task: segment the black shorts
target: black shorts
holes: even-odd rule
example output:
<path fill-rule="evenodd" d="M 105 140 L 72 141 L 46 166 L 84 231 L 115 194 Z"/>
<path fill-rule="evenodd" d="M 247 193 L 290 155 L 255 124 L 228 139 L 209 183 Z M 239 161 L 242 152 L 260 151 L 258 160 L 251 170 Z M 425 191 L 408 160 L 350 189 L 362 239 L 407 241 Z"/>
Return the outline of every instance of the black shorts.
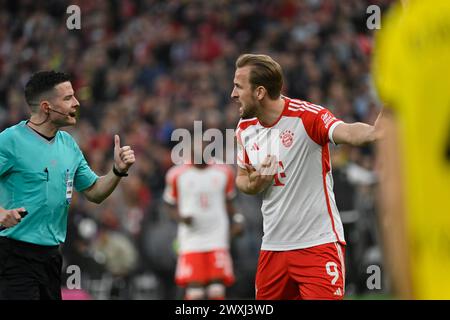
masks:
<path fill-rule="evenodd" d="M 0 237 L 0 300 L 61 300 L 61 281 L 62 257 L 58 246 L 43 246 L 15 240 L 4 237 Z"/>

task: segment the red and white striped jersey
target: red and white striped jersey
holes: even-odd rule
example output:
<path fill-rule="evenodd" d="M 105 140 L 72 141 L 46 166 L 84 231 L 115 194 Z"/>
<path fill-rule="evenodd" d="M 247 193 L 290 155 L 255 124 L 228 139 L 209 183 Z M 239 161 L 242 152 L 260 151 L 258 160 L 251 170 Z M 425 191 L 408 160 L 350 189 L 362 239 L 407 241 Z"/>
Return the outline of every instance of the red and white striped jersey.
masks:
<path fill-rule="evenodd" d="M 333 183 L 328 144 L 332 139 L 332 134 L 337 125 L 342 122 L 334 117 L 330 111 L 320 106 L 309 103 L 305 101 L 283 97 L 285 101 L 284 109 L 278 120 L 270 127 L 261 124 L 257 118 L 248 119 L 240 121 L 236 131 L 238 150 L 237 162 L 241 168 L 245 168 L 244 163 L 251 164 L 257 169 L 268 154 L 277 156 L 278 162 L 278 170 L 274 177 L 273 185 L 269 186 L 263 193 L 263 200 L 262 207 L 264 236 L 262 242 L 262 250 L 282 251 L 305 248 L 327 243 L 338 241 L 345 244 L 343 227 L 336 204 L 333 191 Z"/>
<path fill-rule="evenodd" d="M 193 221 L 192 225 L 179 224 L 178 231 L 179 252 L 181 253 L 209 251 L 215 249 L 225 249 L 229 247 L 229 222 L 226 207 L 226 199 L 232 199 L 235 195 L 234 173 L 228 165 L 218 164 L 209 165 L 205 168 L 198 168 L 193 165 L 186 164 L 177 166 L 171 168 L 166 175 L 166 186 L 164 191 L 163 198 L 167 203 L 178 206 L 178 211 L 181 216 L 193 216 Z"/>

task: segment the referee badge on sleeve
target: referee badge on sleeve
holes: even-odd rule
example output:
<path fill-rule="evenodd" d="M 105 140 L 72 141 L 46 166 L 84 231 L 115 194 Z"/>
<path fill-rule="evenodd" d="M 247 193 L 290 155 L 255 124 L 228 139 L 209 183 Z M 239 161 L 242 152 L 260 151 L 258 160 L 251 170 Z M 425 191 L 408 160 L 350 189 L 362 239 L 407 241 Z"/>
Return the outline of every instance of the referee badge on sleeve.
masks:
<path fill-rule="evenodd" d="M 66 179 L 65 177 L 66 185 L 66 203 L 69 204 L 71 203 L 73 192 L 73 179 L 71 179 L 70 174 L 68 168 L 66 171 Z"/>

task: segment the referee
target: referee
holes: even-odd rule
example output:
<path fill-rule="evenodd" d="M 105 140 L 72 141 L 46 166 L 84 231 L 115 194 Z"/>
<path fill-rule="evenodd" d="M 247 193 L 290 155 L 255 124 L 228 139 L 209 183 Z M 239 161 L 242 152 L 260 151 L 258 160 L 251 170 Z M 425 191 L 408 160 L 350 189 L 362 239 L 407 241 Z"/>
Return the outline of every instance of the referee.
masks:
<path fill-rule="evenodd" d="M 61 280 L 62 258 L 58 246 L 66 240 L 67 216 L 74 188 L 84 194 L 89 201 L 100 203 L 112 193 L 122 177 L 126 176 L 129 168 L 135 161 L 134 152 L 129 146 L 120 147 L 120 137 L 115 135 L 114 162 L 112 170 L 104 176 L 99 177 L 91 170 L 77 144 L 67 132 L 58 130 L 62 127 L 75 125 L 78 105 L 68 74 L 52 71 L 41 71 L 32 75 L 25 88 L 25 98 L 31 110 L 31 117 L 7 129 L 0 133 L 0 227 L 0 299 L 19 300 L 61 299 Z"/>

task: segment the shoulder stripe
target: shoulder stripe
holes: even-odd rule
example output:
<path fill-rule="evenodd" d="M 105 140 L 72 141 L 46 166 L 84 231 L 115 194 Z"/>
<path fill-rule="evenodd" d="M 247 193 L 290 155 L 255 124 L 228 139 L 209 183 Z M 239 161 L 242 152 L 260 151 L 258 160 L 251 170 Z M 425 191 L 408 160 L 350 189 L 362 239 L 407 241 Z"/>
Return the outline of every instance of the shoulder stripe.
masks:
<path fill-rule="evenodd" d="M 301 109 L 312 112 L 313 113 L 318 114 L 319 110 L 315 108 L 311 107 L 308 105 L 303 103 L 301 104 L 296 104 L 291 102 L 291 104 L 290 106 L 295 108 L 299 108 L 299 110 Z"/>
<path fill-rule="evenodd" d="M 303 103 L 302 102 L 302 101 L 298 99 L 293 99 L 289 101 L 292 103 L 299 104 Z"/>
<path fill-rule="evenodd" d="M 305 101 L 304 104 L 309 107 L 312 108 L 313 108 L 319 111 L 323 109 L 324 109 L 324 108 L 318 105 L 310 103 Z"/>
<path fill-rule="evenodd" d="M 312 109 L 314 109 L 318 111 L 321 111 L 323 108 L 316 105 L 310 104 L 308 104 L 308 107 Z"/>
<path fill-rule="evenodd" d="M 308 107 L 304 107 L 305 110 L 315 114 L 318 114 L 318 111 L 315 110 Z"/>
<path fill-rule="evenodd" d="M 297 107 L 301 107 L 303 105 L 298 101 L 291 100 L 290 103 L 290 105 L 297 106 Z"/>
<path fill-rule="evenodd" d="M 322 107 L 304 103 L 303 102 L 299 103 L 295 103 L 291 101 L 288 107 L 288 110 L 293 111 L 307 111 L 312 113 L 317 114 L 322 110 L 325 109 Z"/>
<path fill-rule="evenodd" d="M 322 111 L 320 110 L 324 109 L 324 108 L 318 105 L 313 104 L 306 101 L 302 101 L 297 99 L 293 100 L 291 100 L 291 103 L 297 106 L 301 106 L 307 108 L 313 109 L 317 111 Z"/>
<path fill-rule="evenodd" d="M 303 109 L 303 107 L 299 105 L 291 103 L 288 105 L 289 108 L 294 109 Z"/>
<path fill-rule="evenodd" d="M 320 113 L 317 110 L 304 106 L 301 107 L 293 105 L 289 105 L 288 108 L 289 111 L 298 112 L 302 111 L 304 112 L 306 111 L 316 114 Z"/>
<path fill-rule="evenodd" d="M 299 110 L 303 111 L 305 110 L 303 106 L 292 102 L 291 100 L 288 106 L 288 109 L 292 111 L 299 111 Z"/>
<path fill-rule="evenodd" d="M 313 113 L 318 114 L 319 112 L 319 111 L 312 109 L 308 107 L 305 107 L 305 110 L 309 111 Z"/>
<path fill-rule="evenodd" d="M 293 111 L 305 111 L 305 109 L 301 108 L 294 108 L 289 106 L 288 109 L 288 110 Z"/>

